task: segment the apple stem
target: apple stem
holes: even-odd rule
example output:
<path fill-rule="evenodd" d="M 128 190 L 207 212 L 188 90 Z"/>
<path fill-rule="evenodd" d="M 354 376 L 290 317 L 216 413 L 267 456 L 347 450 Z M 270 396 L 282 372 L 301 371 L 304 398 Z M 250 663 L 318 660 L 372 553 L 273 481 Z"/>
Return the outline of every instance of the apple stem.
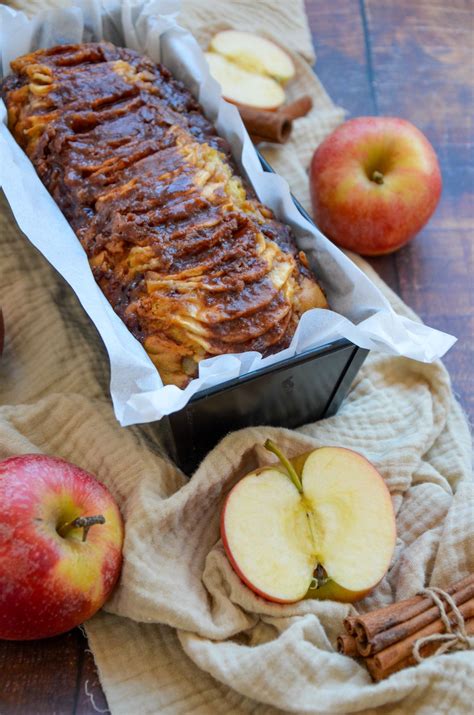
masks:
<path fill-rule="evenodd" d="M 83 528 L 82 542 L 86 541 L 89 529 L 96 524 L 104 524 L 106 520 L 103 515 L 97 515 L 93 516 L 80 516 L 70 522 L 68 522 L 58 529 L 58 534 L 64 538 L 70 530 L 77 528 Z"/>
<path fill-rule="evenodd" d="M 267 439 L 264 446 L 268 450 L 277 456 L 280 461 L 286 470 L 291 480 L 299 492 L 303 494 L 303 488 L 300 480 L 296 471 L 291 463 L 288 459 L 275 443 L 271 440 Z"/>
<path fill-rule="evenodd" d="M 382 173 L 376 170 L 375 170 L 372 175 L 371 180 L 376 183 L 380 185 L 384 184 L 384 177 Z"/>

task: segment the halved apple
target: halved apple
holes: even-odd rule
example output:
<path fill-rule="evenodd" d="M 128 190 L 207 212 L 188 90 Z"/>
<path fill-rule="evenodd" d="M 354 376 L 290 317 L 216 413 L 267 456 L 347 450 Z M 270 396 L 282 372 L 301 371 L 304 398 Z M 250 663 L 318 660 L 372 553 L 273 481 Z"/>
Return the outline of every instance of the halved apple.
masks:
<path fill-rule="evenodd" d="M 282 466 L 266 467 L 248 475 L 238 482 L 228 496 L 221 516 L 221 534 L 225 550 L 235 571 L 252 590 L 268 600 L 284 603 L 298 601 L 306 595 L 315 598 L 329 598 L 342 601 L 353 601 L 364 596 L 382 579 L 390 564 L 396 540 L 395 519 L 390 495 L 384 481 L 373 465 L 361 455 L 349 449 L 334 447 L 320 448 L 290 462 L 273 443 L 267 441 L 266 446 L 280 457 Z"/>
<path fill-rule="evenodd" d="M 295 68 L 292 60 L 287 53 L 274 43 L 258 35 L 247 32 L 230 30 L 217 33 L 210 42 L 210 49 L 230 60 L 241 67 L 251 72 L 269 76 L 283 84 L 290 80 L 295 75 Z"/>
<path fill-rule="evenodd" d="M 273 79 L 267 76 L 250 72 L 235 64 L 219 54 L 208 51 L 205 55 L 212 76 L 220 84 L 223 97 L 233 103 L 242 104 L 263 109 L 272 110 L 277 108 L 285 102 L 285 94 L 281 86 Z"/>

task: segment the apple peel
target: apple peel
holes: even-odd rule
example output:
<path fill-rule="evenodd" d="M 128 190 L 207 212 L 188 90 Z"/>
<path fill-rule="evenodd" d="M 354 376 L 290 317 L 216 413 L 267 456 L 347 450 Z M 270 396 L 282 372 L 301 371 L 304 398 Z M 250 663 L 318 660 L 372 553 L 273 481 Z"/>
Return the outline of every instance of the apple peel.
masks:
<path fill-rule="evenodd" d="M 310 165 L 310 189 L 314 219 L 320 230 L 338 246 L 365 255 L 384 255 L 399 249 L 414 237 L 431 217 L 439 201 L 442 188 L 442 177 L 435 150 L 421 131 L 407 120 L 394 117 L 358 117 L 347 121 L 332 132 L 315 150 Z"/>
<path fill-rule="evenodd" d="M 89 618 L 100 608 L 111 593 L 118 579 L 122 563 L 123 523 L 118 506 L 109 491 L 89 473 L 75 465 L 58 458 L 40 454 L 26 454 L 3 460 L 0 466 L 0 639 L 15 640 L 29 640 L 53 636 L 67 631 Z"/>

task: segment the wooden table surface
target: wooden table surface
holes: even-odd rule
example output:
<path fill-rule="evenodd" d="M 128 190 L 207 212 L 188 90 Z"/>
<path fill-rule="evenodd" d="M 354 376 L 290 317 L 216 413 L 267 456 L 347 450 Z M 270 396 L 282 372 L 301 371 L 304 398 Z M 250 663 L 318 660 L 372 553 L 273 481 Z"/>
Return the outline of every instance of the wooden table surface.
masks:
<path fill-rule="evenodd" d="M 347 110 L 349 116 L 372 115 L 395 115 L 411 120 L 429 137 L 440 159 L 444 183 L 441 203 L 429 224 L 411 244 L 393 255 L 371 260 L 371 264 L 392 288 L 430 325 L 455 334 L 460 339 L 445 358 L 457 396 L 472 420 L 474 415 L 473 354 L 473 223 L 474 163 L 472 151 L 473 69 L 473 2 L 469 0 L 328 0 L 307 0 L 306 4 L 318 59 L 317 73 L 333 99 Z M 82 715 L 108 711 L 87 641 L 77 628 L 66 635 L 43 641 L 22 643 L 0 642 L 0 715 Z"/>

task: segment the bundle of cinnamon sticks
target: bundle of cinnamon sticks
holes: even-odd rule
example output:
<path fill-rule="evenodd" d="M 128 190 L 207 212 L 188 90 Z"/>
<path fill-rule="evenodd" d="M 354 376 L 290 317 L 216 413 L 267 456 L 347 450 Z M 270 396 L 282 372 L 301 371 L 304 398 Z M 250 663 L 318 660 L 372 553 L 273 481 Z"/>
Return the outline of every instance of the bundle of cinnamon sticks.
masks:
<path fill-rule="evenodd" d="M 337 646 L 339 652 L 346 655 L 363 658 L 371 676 L 375 681 L 379 681 L 400 670 L 417 662 L 413 652 L 416 642 L 427 636 L 445 633 L 445 626 L 441 618 L 439 609 L 428 595 L 418 595 L 411 598 L 363 615 L 347 617 L 344 621 L 345 633 L 339 636 Z M 462 615 L 467 635 L 474 635 L 474 573 L 444 590 L 449 594 Z M 431 641 L 422 646 L 421 655 L 426 657 L 433 654 L 439 646 L 439 642 Z M 446 611 L 450 624 L 456 627 L 456 618 L 448 605 Z"/>

